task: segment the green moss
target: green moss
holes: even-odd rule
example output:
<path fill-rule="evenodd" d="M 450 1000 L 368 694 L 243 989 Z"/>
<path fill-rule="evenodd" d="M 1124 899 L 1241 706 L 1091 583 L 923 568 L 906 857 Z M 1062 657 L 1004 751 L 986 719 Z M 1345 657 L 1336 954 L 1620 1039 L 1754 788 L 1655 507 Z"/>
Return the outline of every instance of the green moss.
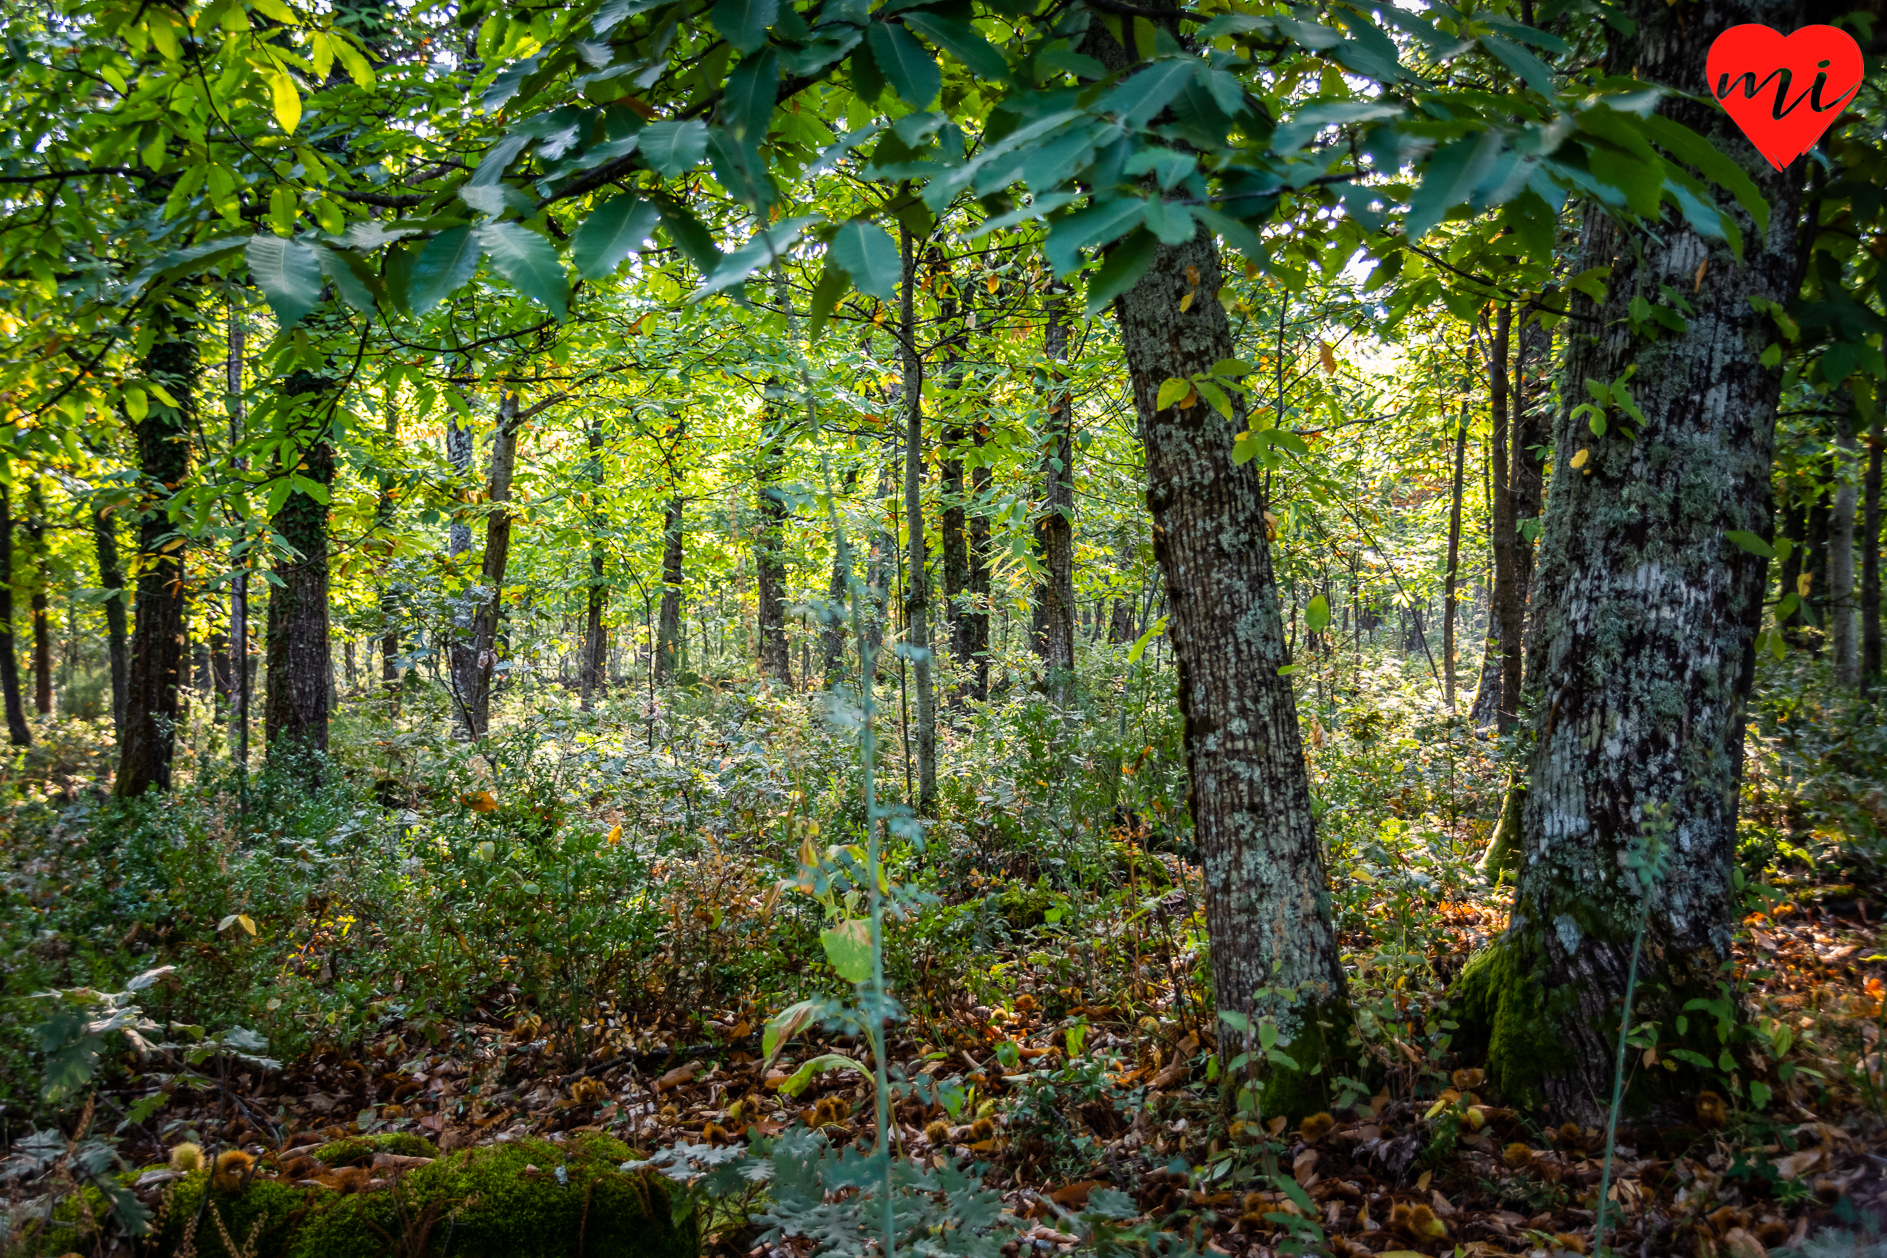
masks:
<path fill-rule="evenodd" d="M 224 1239 L 233 1241 L 237 1249 L 249 1254 L 280 1253 L 290 1236 L 321 1204 L 319 1192 L 258 1178 L 237 1193 L 210 1189 L 208 1172 L 198 1171 L 174 1183 L 157 1237 L 157 1253 L 168 1256 L 181 1250 L 185 1234 L 192 1234 L 195 1253 L 201 1258 L 238 1258 Z"/>
<path fill-rule="evenodd" d="M 1526 782 L 1518 777 L 1510 779 L 1504 799 L 1503 807 L 1487 849 L 1479 865 L 1479 871 L 1490 878 L 1502 873 L 1513 873 L 1516 867 L 1520 841 L 1521 812 L 1526 792 Z"/>
<path fill-rule="evenodd" d="M 326 1143 L 305 1153 L 332 1168 L 369 1164 L 375 1153 L 384 1152 L 401 1156 L 424 1157 L 437 1157 L 440 1151 L 429 1141 L 412 1133 L 380 1133 L 361 1137 L 349 1137 Z"/>
<path fill-rule="evenodd" d="M 1288 1046 L 1280 1045 L 1280 1050 L 1296 1064 L 1297 1070 L 1273 1061 L 1269 1063 L 1259 1098 L 1259 1113 L 1267 1118 L 1283 1115 L 1293 1123 L 1311 1114 L 1329 1110 L 1332 1104 L 1333 1083 L 1351 1062 L 1346 1048 L 1352 1018 L 1347 1003 L 1338 998 L 1303 1011 L 1304 1025 Z"/>
<path fill-rule="evenodd" d="M 1453 990 L 1453 1017 L 1460 1026 L 1452 1042 L 1461 1060 L 1466 1064 L 1483 1063 L 1491 1089 L 1508 1104 L 1521 1108 L 1535 1108 L 1546 1100 L 1542 1084 L 1548 1074 L 1564 1068 L 1570 1062 L 1564 1039 L 1554 1029 L 1543 979 L 1543 957 L 1536 946 L 1510 935 L 1503 936 L 1470 958 Z"/>

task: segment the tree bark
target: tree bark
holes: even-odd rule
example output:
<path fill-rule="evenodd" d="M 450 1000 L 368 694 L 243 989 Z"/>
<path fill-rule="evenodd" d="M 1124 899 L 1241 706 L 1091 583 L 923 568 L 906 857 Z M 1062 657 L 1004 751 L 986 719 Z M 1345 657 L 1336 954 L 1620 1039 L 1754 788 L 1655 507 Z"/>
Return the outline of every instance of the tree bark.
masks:
<path fill-rule="evenodd" d="M 119 560 L 113 507 L 94 508 L 92 515 L 95 551 L 99 582 L 106 595 L 103 606 L 107 625 L 107 651 L 112 690 L 112 714 L 115 736 L 122 739 L 125 721 L 128 659 L 127 646 L 127 614 L 123 575 Z"/>
<path fill-rule="evenodd" d="M 28 518 L 25 526 L 30 545 L 29 559 L 32 567 L 30 601 L 33 636 L 34 693 L 36 714 L 43 716 L 51 715 L 53 708 L 51 642 L 47 577 L 51 557 L 45 545 L 45 510 L 42 484 L 39 477 L 33 477 L 28 490 Z"/>
<path fill-rule="evenodd" d="M 233 700 L 229 714 L 232 750 L 237 765 L 246 773 L 248 763 L 250 710 L 252 690 L 249 665 L 249 612 L 247 558 L 241 551 L 245 538 L 241 536 L 230 554 L 233 571 L 230 609 L 229 662 L 233 686 Z M 229 302 L 225 378 L 231 452 L 239 450 L 243 440 L 244 404 L 244 370 L 246 327 L 236 301 Z M 248 464 L 245 456 L 233 455 L 236 468 L 245 470 Z M 246 535 L 247 520 L 238 521 Z"/>
<path fill-rule="evenodd" d="M 1494 431 L 1491 451 L 1493 504 L 1492 519 L 1495 577 L 1490 620 L 1498 624 L 1501 662 L 1497 727 L 1503 733 L 1513 728 L 1519 706 L 1523 667 L 1523 596 L 1519 587 L 1518 539 L 1515 505 L 1512 495 L 1509 438 L 1519 425 L 1510 423 L 1509 357 L 1512 307 L 1505 303 L 1498 311 L 1492 339 L 1489 378 Z"/>
<path fill-rule="evenodd" d="M 663 592 L 658 619 L 656 673 L 658 684 L 672 683 L 680 669 L 685 642 L 682 631 L 684 572 L 684 498 L 678 494 L 671 497 L 667 506 L 664 525 Z"/>
<path fill-rule="evenodd" d="M 1264 1114 L 1301 1114 L 1323 1108 L 1332 1065 L 1342 1058 L 1350 1016 L 1291 686 L 1277 671 L 1289 663 L 1266 530 L 1262 476 L 1258 462 L 1233 463 L 1233 437 L 1245 427 L 1242 394 L 1228 423 L 1207 405 L 1157 407 L 1159 385 L 1169 377 L 1190 377 L 1235 354 L 1231 328 L 1216 294 L 1222 280 L 1216 243 L 1203 232 L 1187 245 L 1160 248 L 1150 271 L 1115 303 L 1146 454 L 1154 544 L 1166 585 L 1169 637 L 1176 655 L 1195 838 L 1201 854 L 1215 996 L 1219 1008 L 1276 1021 L 1279 1042 L 1301 1070 L 1273 1067 L 1261 1103 Z M 1263 1056 L 1254 1035 L 1249 1050 Z"/>
<path fill-rule="evenodd" d="M 1880 576 L 1883 427 L 1878 422 L 1868 438 L 1868 456 L 1863 490 L 1862 569 L 1860 593 L 1861 632 L 1860 687 L 1862 695 L 1868 694 L 1880 677 L 1882 665 L 1881 612 L 1882 589 Z"/>
<path fill-rule="evenodd" d="M 584 606 L 584 628 L 578 668 L 578 680 L 581 710 L 592 710 L 595 693 L 606 685 L 606 641 L 604 621 L 608 592 L 604 581 L 605 555 L 602 535 L 603 435 L 600 420 L 592 415 L 586 431 L 591 502 L 588 513 L 591 532 Z M 662 652 L 658 650 L 655 665 L 663 680 L 668 677 Z"/>
<path fill-rule="evenodd" d="M 470 648 L 469 693 L 464 696 L 465 718 L 475 738 L 489 733 L 491 692 L 498 662 L 498 631 L 513 519 L 508 509 L 516 461 L 520 406 L 517 385 L 507 381 L 500 385 L 497 427 L 494 432 L 488 484 L 489 511 L 486 518 L 486 539 L 472 621 Z"/>
<path fill-rule="evenodd" d="M 1858 687 L 1860 672 L 1854 581 L 1854 550 L 1859 487 L 1858 447 L 1854 430 L 1851 392 L 1842 388 L 1831 401 L 1837 411 L 1837 456 L 1830 517 L 1827 568 L 1826 623 L 1835 685 L 1850 689 Z"/>
<path fill-rule="evenodd" d="M 309 771 L 308 758 L 327 752 L 331 696 L 328 504 L 297 487 L 288 496 L 269 524 L 292 551 L 274 564 L 275 587 L 269 600 L 267 627 L 268 678 L 264 703 L 264 744 L 271 763 L 281 762 L 298 771 Z M 283 382 L 282 392 L 297 407 L 299 464 L 284 456 L 275 474 L 295 474 L 327 490 L 334 478 L 334 453 L 330 438 L 331 396 L 338 383 L 325 375 L 303 370 Z"/>
<path fill-rule="evenodd" d="M 1674 1029 L 1686 1000 L 1715 997 L 1734 931 L 1731 881 L 1745 718 L 1766 584 L 1766 563 L 1725 539 L 1729 529 L 1763 533 L 1771 520 L 1770 473 L 1780 372 L 1759 365 L 1774 325 L 1751 305 L 1786 302 L 1795 291 L 1800 165 L 1778 174 L 1700 90 L 1705 53 L 1718 33 L 1740 22 L 1795 28 L 1797 6 L 1770 0 L 1706 0 L 1679 13 L 1657 0 L 1632 0 L 1633 37 L 1608 32 L 1608 70 L 1699 94 L 1664 96 L 1656 108 L 1695 129 L 1749 173 L 1770 206 L 1766 232 L 1742 215 L 1743 260 L 1669 215 L 1650 232 L 1624 227 L 1588 205 L 1576 269 L 1611 265 L 1605 302 L 1574 295 L 1566 379 L 1614 381 L 1635 365 L 1631 387 L 1646 421 L 1640 430 L 1616 412 L 1603 438 L 1567 409 L 1556 418 L 1556 468 L 1536 580 L 1538 629 L 1529 645 L 1529 784 L 1521 807 L 1517 894 L 1508 931 L 1470 964 L 1457 984 L 1457 1050 L 1470 1062 L 1484 1049 L 1490 1081 L 1508 1103 L 1597 1123 L 1611 1093 L 1618 1015 L 1639 922 L 1646 923 L 1633 1020 L 1666 1027 L 1659 1051 L 1681 1046 L 1716 1057 L 1715 1020 L 1690 1014 L 1687 1034 Z M 1686 330 L 1646 341 L 1629 334 L 1627 305 L 1668 285 L 1688 293 L 1702 277 Z M 1628 1104 L 1640 1112 L 1687 1113 L 1700 1081 L 1688 1069 L 1635 1072 Z M 1624 862 L 1648 831 L 1658 836 L 1669 867 L 1647 893 Z"/>
<path fill-rule="evenodd" d="M 462 737 L 473 737 L 473 731 L 467 719 L 471 709 L 470 699 L 476 686 L 476 655 L 470 644 L 476 595 L 468 591 L 457 598 L 447 641 L 447 676 L 452 708 L 452 724 Z M 468 486 L 471 479 L 474 459 L 474 433 L 469 417 L 461 424 L 456 410 L 449 410 L 444 437 L 447 458 L 462 486 Z M 447 531 L 447 555 L 456 560 L 471 548 L 471 527 L 462 514 L 455 512 Z M 469 376 L 473 373 L 471 359 L 465 355 L 458 368 Z M 469 402 L 470 388 L 465 392 Z"/>
<path fill-rule="evenodd" d="M 1796 487 L 1785 483 L 1783 490 L 1784 500 L 1778 512 L 1777 535 L 1790 541 L 1791 545 L 1780 567 L 1781 592 L 1784 597 L 1799 590 L 1799 579 L 1805 570 L 1806 549 L 1807 508 L 1791 499 Z M 1793 647 L 1803 646 L 1805 638 L 1801 628 L 1807 621 L 1801 606 L 1783 616 L 1778 616 L 1778 624 L 1786 642 Z"/>
<path fill-rule="evenodd" d="M 1455 650 L 1457 601 L 1456 594 L 1461 526 L 1467 418 L 1465 405 L 1455 433 L 1452 483 L 1442 628 L 1445 702 L 1452 713 L 1456 707 L 1456 654 Z"/>
<path fill-rule="evenodd" d="M 755 546 L 758 655 L 761 675 L 786 688 L 792 686 L 790 654 L 786 632 L 785 522 L 788 514 L 779 483 L 784 473 L 786 430 L 785 419 L 769 410 L 764 421 L 767 428 L 756 470 L 758 494 L 758 528 Z"/>
<path fill-rule="evenodd" d="M 1075 653 L 1072 522 L 1074 501 L 1072 407 L 1063 373 L 1054 365 L 1049 366 L 1044 399 L 1046 420 L 1041 442 L 1042 503 L 1034 522 L 1036 552 L 1046 572 L 1034 587 L 1033 647 L 1042 664 L 1047 692 L 1059 702 L 1068 702 L 1073 692 Z M 1066 362 L 1068 329 L 1065 297 L 1056 296 L 1048 302 L 1044 332 L 1044 355 L 1050 364 Z"/>
<path fill-rule="evenodd" d="M 970 545 L 968 534 L 963 451 L 972 443 L 972 427 L 962 422 L 963 402 L 960 393 L 963 382 L 961 304 L 946 271 L 936 265 L 932 272 L 945 295 L 940 302 L 941 322 L 953 332 L 944 349 L 945 380 L 952 396 L 941 434 L 941 468 L 940 501 L 944 633 L 957 668 L 966 675 L 974 669 L 969 625 Z M 967 695 L 966 685 L 952 687 L 949 700 L 954 709 Z"/>
<path fill-rule="evenodd" d="M 10 489 L 0 483 L 0 692 L 3 696 L 10 743 L 15 746 L 30 746 L 32 740 L 24 709 L 17 659 L 13 609 L 13 552 L 14 528 L 10 503 Z"/>
<path fill-rule="evenodd" d="M 915 262 L 912 236 L 900 227 L 902 265 L 899 295 L 899 351 L 906 424 L 904 486 L 909 571 L 906 595 L 906 643 L 911 663 L 915 705 L 913 742 L 918 774 L 916 810 L 922 816 L 933 815 L 937 800 L 935 730 L 935 710 L 929 630 L 929 583 L 922 499 L 923 451 L 922 363 L 915 348 L 914 292 Z"/>
<path fill-rule="evenodd" d="M 142 365 L 146 376 L 161 383 L 179 405 L 173 408 L 152 400 L 136 431 L 145 501 L 139 524 L 139 553 L 143 557 L 136 589 L 135 622 L 129 654 L 126 711 L 114 792 L 120 798 L 134 798 L 151 789 L 169 790 L 176 721 L 179 715 L 185 611 L 181 546 L 165 548 L 174 531 L 161 499 L 189 473 L 190 435 L 195 429 L 199 352 L 185 325 L 167 312 L 152 316 L 159 321 L 158 336 Z M 12 651 L 0 652 L 0 668 L 11 667 Z"/>

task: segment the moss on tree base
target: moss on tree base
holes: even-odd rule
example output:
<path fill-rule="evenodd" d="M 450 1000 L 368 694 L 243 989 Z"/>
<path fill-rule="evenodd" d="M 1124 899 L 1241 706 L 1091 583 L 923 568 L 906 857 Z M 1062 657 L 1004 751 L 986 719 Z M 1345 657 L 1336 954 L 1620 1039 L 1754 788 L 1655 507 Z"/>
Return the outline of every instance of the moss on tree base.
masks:
<path fill-rule="evenodd" d="M 1352 1024 L 1349 1007 L 1345 999 L 1334 999 L 1304 1010 L 1303 1025 L 1290 1044 L 1278 1047 L 1297 1066 L 1295 1070 L 1273 1058 L 1266 1067 L 1258 1098 L 1259 1113 L 1267 1118 L 1283 1116 L 1294 1124 L 1306 1116 L 1329 1110 L 1334 1103 L 1335 1079 L 1352 1061 L 1347 1045 Z"/>
<path fill-rule="evenodd" d="M 1495 940 L 1470 959 L 1454 986 L 1453 1018 L 1460 1025 L 1453 1043 L 1463 1062 L 1483 1064 L 1491 1088 L 1508 1104 L 1520 1108 L 1535 1108 L 1547 1101 L 1543 1083 L 1549 1074 L 1570 1064 L 1570 1055 L 1548 1009 L 1544 955 L 1534 946 L 1510 933 Z"/>

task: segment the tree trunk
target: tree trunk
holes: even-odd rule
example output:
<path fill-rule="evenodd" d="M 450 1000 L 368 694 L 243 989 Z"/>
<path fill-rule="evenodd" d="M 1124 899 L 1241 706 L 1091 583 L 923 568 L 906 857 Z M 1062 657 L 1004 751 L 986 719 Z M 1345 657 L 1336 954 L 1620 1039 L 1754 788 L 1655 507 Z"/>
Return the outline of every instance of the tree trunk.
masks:
<path fill-rule="evenodd" d="M 328 504 L 297 488 L 291 492 L 269 525 L 291 548 L 290 555 L 276 561 L 267 622 L 268 677 L 264 704 L 264 744 L 271 762 L 284 761 L 293 768 L 307 772 L 307 758 L 327 752 L 331 694 Z M 283 384 L 281 393 L 300 409 L 300 476 L 326 489 L 334 479 L 334 452 L 330 441 L 331 395 L 338 383 L 325 375 L 303 370 L 292 374 Z M 276 475 L 288 475 L 298 462 L 285 455 L 276 469 Z"/>
<path fill-rule="evenodd" d="M 967 616 L 969 612 L 970 561 L 963 453 L 972 440 L 972 428 L 961 422 L 963 370 L 961 362 L 962 329 L 960 303 L 946 273 L 938 269 L 933 271 L 946 294 L 940 303 L 940 322 L 954 331 L 944 350 L 946 385 L 953 397 L 942 430 L 940 502 L 944 632 L 959 670 L 966 673 L 974 669 Z M 958 707 L 968 690 L 961 684 L 950 691 L 951 707 Z"/>
<path fill-rule="evenodd" d="M 685 639 L 682 631 L 684 572 L 684 498 L 678 494 L 670 497 L 664 520 L 663 592 L 658 619 L 656 673 L 658 684 L 672 683 L 681 668 Z"/>
<path fill-rule="evenodd" d="M 961 640 L 960 658 L 973 661 L 973 672 L 967 693 L 980 701 L 987 701 L 989 693 L 990 599 L 990 519 L 985 506 L 989 496 L 993 472 L 979 457 L 970 477 L 973 509 L 967 511 L 967 562 L 966 605 L 959 617 Z M 987 442 L 988 430 L 985 424 L 977 423 L 973 437 L 975 449 L 981 450 Z"/>
<path fill-rule="evenodd" d="M 1530 319 L 1523 324 L 1515 359 L 1515 386 L 1511 402 L 1512 466 L 1510 496 L 1514 509 L 1517 538 L 1515 550 L 1515 590 L 1523 612 L 1521 649 L 1524 687 L 1524 660 L 1527 625 L 1530 621 L 1534 544 L 1521 532 L 1535 526 L 1544 504 L 1543 457 L 1551 438 L 1552 336 L 1537 319 Z"/>
<path fill-rule="evenodd" d="M 587 711 L 592 709 L 595 693 L 606 685 L 606 639 L 604 620 L 608 592 L 604 578 L 606 557 L 602 535 L 603 519 L 600 499 L 603 492 L 603 434 L 600 421 L 592 417 L 586 432 L 591 501 L 589 512 L 591 533 L 584 605 L 584 629 L 578 669 L 580 708 Z M 658 651 L 657 667 L 666 681 L 667 673 L 665 663 Z"/>
<path fill-rule="evenodd" d="M 786 631 L 785 525 L 787 510 L 779 482 L 784 473 L 786 428 L 783 418 L 769 410 L 763 421 L 766 427 L 756 472 L 758 487 L 758 528 L 755 546 L 758 658 L 761 675 L 784 687 L 791 688 L 791 664 Z"/>
<path fill-rule="evenodd" d="M 31 746 L 31 737 L 24 710 L 17 660 L 13 610 L 13 551 L 14 529 L 10 504 L 10 490 L 0 483 L 0 690 L 3 694 L 10 744 L 17 746 Z"/>
<path fill-rule="evenodd" d="M 894 467 L 899 445 L 898 438 L 887 437 L 879 468 L 876 519 L 878 526 L 873 536 L 868 565 L 869 595 L 872 603 L 867 631 L 874 663 L 875 678 L 883 678 L 885 669 L 884 633 L 890 617 L 891 600 L 895 582 L 897 541 L 892 523 L 896 513 L 897 475 Z"/>
<path fill-rule="evenodd" d="M 916 331 L 913 309 L 915 266 L 912 236 L 900 227 L 902 264 L 899 297 L 899 351 L 906 422 L 904 487 L 909 571 L 906 598 L 906 643 L 912 667 L 915 708 L 914 748 L 918 774 L 916 809 L 919 815 L 933 815 L 936 803 L 935 711 L 929 629 L 929 583 L 922 500 L 923 446 L 922 366 L 913 341 Z"/>
<path fill-rule="evenodd" d="M 1854 550 L 1860 474 L 1850 391 L 1843 389 L 1831 400 L 1837 411 L 1837 458 L 1829 528 L 1826 607 L 1827 629 L 1835 685 L 1850 689 L 1858 687 L 1860 672 L 1854 581 Z"/>
<path fill-rule="evenodd" d="M 1504 303 L 1498 311 L 1492 339 L 1489 376 L 1493 429 L 1491 457 L 1493 509 L 1492 522 L 1495 577 L 1489 623 L 1498 625 L 1501 665 L 1497 727 L 1503 734 L 1512 728 L 1518 711 L 1523 670 L 1522 659 L 1524 605 L 1519 583 L 1517 520 L 1512 493 L 1509 438 L 1519 425 L 1510 423 L 1509 359 L 1512 307 Z"/>
<path fill-rule="evenodd" d="M 1242 394 L 1228 423 L 1207 405 L 1157 407 L 1158 388 L 1169 377 L 1188 378 L 1235 354 L 1229 321 L 1216 296 L 1222 280 L 1216 243 L 1203 231 L 1185 246 L 1161 246 L 1150 271 L 1115 304 L 1145 449 L 1154 542 L 1166 586 L 1169 635 L 1177 661 L 1195 840 L 1201 853 L 1215 999 L 1219 1008 L 1276 1022 L 1279 1044 L 1300 1068 L 1273 1067 L 1261 1103 L 1263 1113 L 1298 1115 L 1325 1108 L 1334 1064 L 1344 1057 L 1350 1015 L 1290 680 L 1278 674 L 1288 661 L 1265 524 L 1265 498 L 1259 462 L 1233 462 L 1234 436 L 1246 427 Z M 1083 51 L 1112 50 L 1113 61 L 1125 60 L 1116 43 L 1091 31 Z M 1263 1059 L 1255 1034 L 1246 1047 Z M 1228 1046 L 1239 1038 L 1222 1027 Z"/>
<path fill-rule="evenodd" d="M 234 688 L 230 712 L 231 744 L 236 763 L 247 773 L 250 711 L 252 690 L 249 664 L 249 613 L 247 559 L 233 548 L 231 558 L 233 573 L 231 588 L 229 662 Z M 244 368 L 246 329 L 236 301 L 229 302 L 226 368 L 226 401 L 231 452 L 238 450 L 243 441 L 244 401 Z M 247 457 L 235 456 L 233 461 L 238 469 L 247 468 Z M 240 520 L 241 530 L 246 533 L 247 520 Z"/>
<path fill-rule="evenodd" d="M 112 714 L 115 736 L 122 739 L 126 710 L 127 668 L 127 614 L 123 576 L 118 554 L 114 508 L 107 507 L 93 510 L 92 519 L 99 584 L 106 596 L 103 606 L 107 625 L 107 651 L 112 690 Z"/>
<path fill-rule="evenodd" d="M 1451 713 L 1456 707 L 1456 654 L 1455 650 L 1457 603 L 1456 595 L 1460 540 L 1467 417 L 1465 403 L 1455 436 L 1449 529 L 1443 607 L 1442 645 L 1445 701 Z"/>
<path fill-rule="evenodd" d="M 1867 695 L 1880 677 L 1882 667 L 1881 608 L 1882 593 L 1880 575 L 1883 426 L 1877 423 L 1868 439 L 1868 457 L 1863 491 L 1862 570 L 1860 593 L 1861 631 L 1860 688 Z"/>
<path fill-rule="evenodd" d="M 471 707 L 470 700 L 476 687 L 476 655 L 470 644 L 476 594 L 469 590 L 457 599 L 447 637 L 448 686 L 452 703 L 452 724 L 463 737 L 471 738 L 474 732 L 468 722 Z M 474 435 L 470 418 L 461 423 L 455 410 L 448 410 L 444 439 L 447 457 L 461 486 L 469 487 L 474 461 Z M 456 512 L 448 525 L 447 554 L 455 560 L 469 551 L 471 546 L 470 523 Z M 468 355 L 458 368 L 470 376 L 472 365 Z"/>
<path fill-rule="evenodd" d="M 161 312 L 158 338 L 142 364 L 146 375 L 162 384 L 179 405 L 173 408 L 152 400 L 143 419 L 136 424 L 141 476 L 147 498 L 139 524 L 140 571 L 136 586 L 135 623 L 129 654 L 125 721 L 122 730 L 120 762 L 113 790 L 119 798 L 134 798 L 153 788 L 170 789 L 174 731 L 179 714 L 185 609 L 181 547 L 164 548 L 175 530 L 156 495 L 182 482 L 190 466 L 190 434 L 194 432 L 199 354 L 186 325 Z M 11 668 L 12 652 L 0 652 L 0 668 Z"/>
<path fill-rule="evenodd" d="M 45 509 L 41 479 L 35 476 L 29 484 L 26 530 L 30 545 L 29 560 L 32 568 L 30 602 L 32 622 L 35 711 L 42 716 L 51 715 L 53 708 L 51 642 L 47 581 L 51 557 L 45 545 Z"/>
<path fill-rule="evenodd" d="M 469 692 L 464 696 L 465 718 L 474 737 L 483 737 L 489 732 L 491 695 L 498 662 L 498 633 L 513 518 L 508 508 L 515 469 L 520 418 L 519 395 L 516 385 L 507 381 L 500 385 L 498 422 L 494 432 L 487 493 L 490 508 L 486 518 L 486 538 L 478 588 L 479 594 L 473 610 L 470 648 Z"/>
<path fill-rule="evenodd" d="M 1033 645 L 1043 668 L 1048 693 L 1063 704 L 1072 698 L 1075 658 L 1072 522 L 1074 503 L 1072 407 L 1063 373 L 1053 366 L 1049 367 L 1045 399 L 1046 423 L 1042 439 L 1042 503 L 1034 522 L 1036 553 L 1046 572 L 1034 589 Z M 1054 296 L 1048 304 L 1044 333 L 1044 356 L 1052 365 L 1066 361 L 1067 351 L 1066 299 Z"/>
<path fill-rule="evenodd" d="M 1734 935 L 1732 883 L 1746 707 L 1766 586 L 1766 563 L 1725 539 L 1729 529 L 1763 533 L 1771 521 L 1770 471 L 1780 373 L 1758 363 L 1775 330 L 1751 305 L 1787 302 L 1795 291 L 1800 167 L 1774 172 L 1722 112 L 1699 97 L 1668 95 L 1656 108 L 1693 128 L 1747 171 L 1770 206 L 1766 233 L 1738 212 L 1746 247 L 1742 261 L 1669 215 L 1650 232 L 1623 227 L 1588 205 L 1575 270 L 1610 265 L 1606 301 L 1575 295 L 1565 379 L 1615 381 L 1636 365 L 1631 387 L 1647 422 L 1637 431 L 1617 412 L 1603 438 L 1568 410 L 1557 418 L 1555 475 L 1536 580 L 1537 629 L 1528 649 L 1530 776 L 1521 811 L 1517 893 L 1509 928 L 1457 981 L 1457 1049 L 1469 1063 L 1484 1049 L 1490 1081 L 1507 1103 L 1598 1123 L 1611 1093 L 1619 1009 L 1639 923 L 1645 924 L 1633 1021 L 1667 1028 L 1659 1052 L 1682 1046 L 1717 1059 L 1715 1020 L 1690 1013 L 1687 1034 L 1674 1029 L 1687 1000 L 1715 998 Z M 1608 71 L 1692 90 L 1712 39 L 1734 23 L 1796 27 L 1796 6 L 1767 0 L 1708 0 L 1678 12 L 1657 0 L 1632 0 L 1633 38 L 1609 32 Z M 1647 340 L 1626 332 L 1629 303 L 1702 278 L 1686 331 Z M 1640 1112 L 1687 1114 L 1700 1081 L 1687 1069 L 1636 1071 L 1629 1106 Z M 1658 835 L 1668 868 L 1647 894 L 1625 863 L 1647 830 Z"/>
<path fill-rule="evenodd" d="M 1806 546 L 1807 508 L 1789 497 L 1796 487 L 1785 483 L 1783 490 L 1785 499 L 1778 513 L 1777 535 L 1790 541 L 1791 547 L 1780 565 L 1781 596 L 1798 592 L 1800 578 L 1805 570 Z M 1786 642 L 1793 647 L 1803 646 L 1805 638 L 1801 628 L 1807 621 L 1802 609 L 1798 607 L 1785 616 L 1778 616 L 1778 624 Z"/>

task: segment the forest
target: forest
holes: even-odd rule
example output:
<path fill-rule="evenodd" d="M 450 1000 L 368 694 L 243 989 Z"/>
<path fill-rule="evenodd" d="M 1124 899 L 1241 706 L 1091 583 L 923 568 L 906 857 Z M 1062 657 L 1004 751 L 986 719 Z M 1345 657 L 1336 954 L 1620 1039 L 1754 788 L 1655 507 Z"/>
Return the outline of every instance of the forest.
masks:
<path fill-rule="evenodd" d="M 194 1258 L 1060 1258 L 1887 1256 L 1887 714 L 1881 645 L 1887 41 L 1878 0 L 571 0 L 3 0 L 0 91 L 0 1255 Z M 1705 59 L 1722 33 L 1754 24 L 1849 41 L 1856 69 L 1821 67 L 1799 143 L 1758 148 Z"/>

